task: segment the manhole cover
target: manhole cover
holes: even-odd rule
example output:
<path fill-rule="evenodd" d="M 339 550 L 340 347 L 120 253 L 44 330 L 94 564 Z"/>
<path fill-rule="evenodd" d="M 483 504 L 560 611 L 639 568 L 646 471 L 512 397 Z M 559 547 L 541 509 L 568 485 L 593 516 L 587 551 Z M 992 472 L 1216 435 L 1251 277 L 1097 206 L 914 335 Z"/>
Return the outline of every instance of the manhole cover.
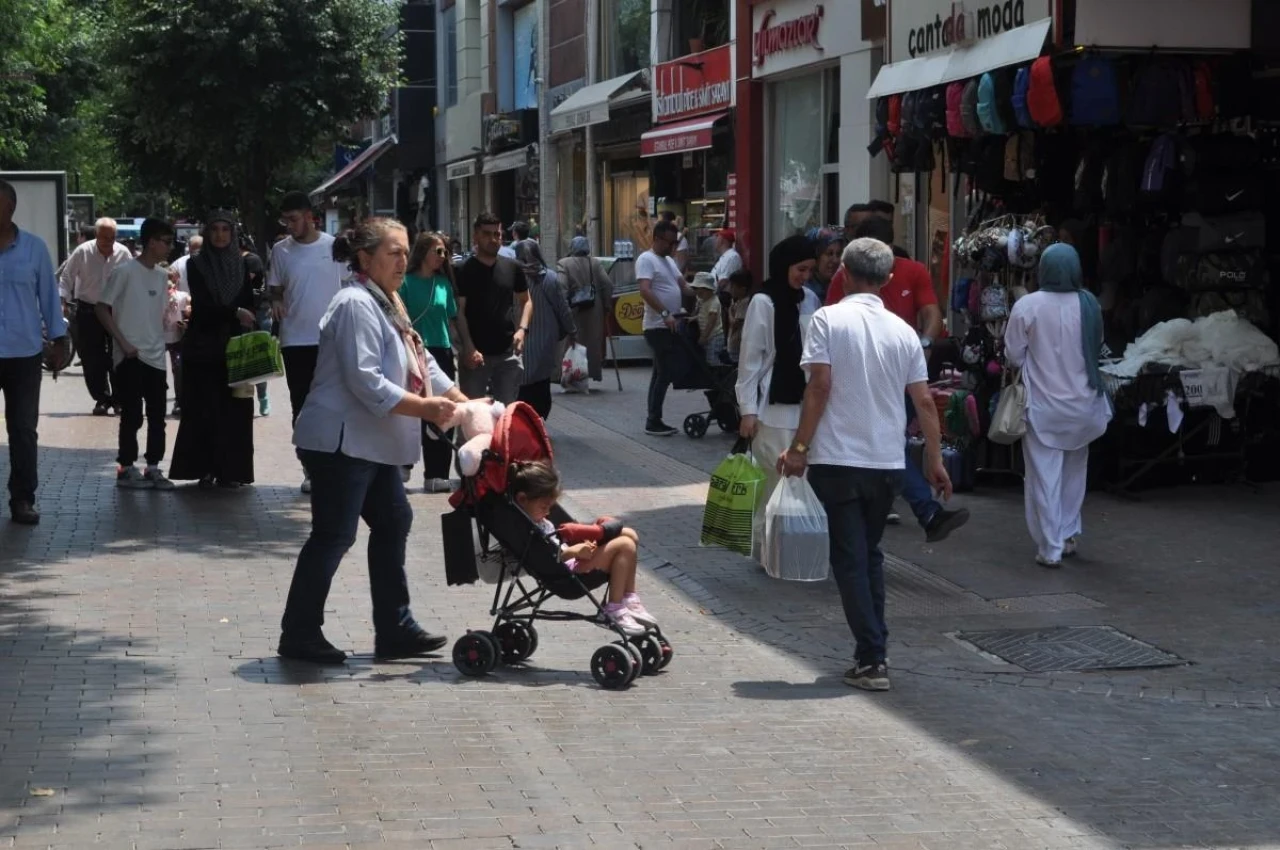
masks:
<path fill-rule="evenodd" d="M 1084 626 L 1041 629 L 1018 629 L 960 633 L 956 637 L 981 651 L 991 654 L 1031 672 L 1051 672 L 1161 667 L 1185 664 L 1185 660 L 1107 626 Z"/>

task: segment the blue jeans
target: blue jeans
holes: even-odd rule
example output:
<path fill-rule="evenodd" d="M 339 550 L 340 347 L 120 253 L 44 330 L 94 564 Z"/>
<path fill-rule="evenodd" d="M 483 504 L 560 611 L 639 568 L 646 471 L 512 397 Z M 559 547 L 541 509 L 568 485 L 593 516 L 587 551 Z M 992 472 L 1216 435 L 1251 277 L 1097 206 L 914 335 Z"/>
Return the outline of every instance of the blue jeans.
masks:
<path fill-rule="evenodd" d="M 933 491 L 918 465 L 912 459 L 909 447 L 904 449 L 906 460 L 902 490 L 903 495 L 921 527 L 926 527 L 938 512 L 942 510 L 942 505 L 934 499 Z M 907 419 L 909 423 L 916 415 L 912 400 L 907 396 L 906 401 Z"/>
<path fill-rule="evenodd" d="M 855 662 L 860 666 L 884 662 L 888 633 L 885 617 L 884 558 L 880 544 L 893 500 L 900 490 L 903 476 L 901 470 L 881 470 L 825 465 L 809 466 L 808 481 L 827 512 L 832 572 L 840 592 L 845 615 L 855 641 Z"/>
<path fill-rule="evenodd" d="M 648 390 L 647 407 L 648 424 L 661 423 L 666 394 L 673 381 L 671 358 L 674 356 L 675 348 L 678 342 L 673 331 L 664 328 L 644 330 L 644 339 L 653 351 L 652 374 Z"/>
<path fill-rule="evenodd" d="M 375 632 L 390 636 L 398 626 L 412 623 L 405 567 L 406 543 L 414 515 L 405 495 L 400 468 L 353 458 L 344 454 L 299 450 L 298 455 L 311 476 L 312 531 L 298 558 L 282 622 L 282 633 L 290 639 L 305 640 L 318 637 L 324 621 L 323 612 L 332 581 L 343 557 L 354 543 L 360 518 L 369 526 L 368 563 Z"/>

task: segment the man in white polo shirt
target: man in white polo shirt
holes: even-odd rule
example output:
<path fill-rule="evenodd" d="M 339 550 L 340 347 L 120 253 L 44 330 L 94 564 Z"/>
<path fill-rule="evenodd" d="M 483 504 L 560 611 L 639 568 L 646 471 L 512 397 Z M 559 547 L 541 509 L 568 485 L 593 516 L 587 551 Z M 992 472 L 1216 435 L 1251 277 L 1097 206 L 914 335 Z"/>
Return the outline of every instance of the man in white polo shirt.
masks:
<path fill-rule="evenodd" d="M 837 304 L 818 310 L 811 322 L 800 364 L 810 373 L 794 443 L 778 460 L 780 473 L 789 476 L 808 475 L 808 480 L 827 511 L 832 569 L 855 642 L 855 666 L 845 673 L 845 683 L 865 690 L 884 691 L 891 687 L 885 662 L 887 631 L 885 620 L 884 558 L 879 546 L 895 495 L 901 490 L 905 465 L 902 444 L 907 419 L 902 400 L 905 391 L 915 403 L 926 442 L 924 468 L 926 477 L 944 499 L 950 497 L 951 485 L 942 460 L 939 421 L 927 389 L 927 367 L 916 331 L 885 307 L 878 293 L 892 276 L 894 255 L 888 244 L 864 237 L 850 242 L 843 255 L 846 297 Z"/>

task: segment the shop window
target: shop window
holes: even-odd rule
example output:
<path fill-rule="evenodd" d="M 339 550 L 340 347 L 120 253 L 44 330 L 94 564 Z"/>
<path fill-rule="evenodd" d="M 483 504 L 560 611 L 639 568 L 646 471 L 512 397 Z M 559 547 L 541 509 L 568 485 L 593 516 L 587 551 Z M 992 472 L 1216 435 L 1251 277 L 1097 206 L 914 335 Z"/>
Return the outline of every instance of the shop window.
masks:
<path fill-rule="evenodd" d="M 768 232 L 770 245 L 794 233 L 803 233 L 810 228 L 839 222 L 838 203 L 838 145 L 834 143 L 839 126 L 839 81 L 837 69 L 773 83 L 770 88 L 771 126 L 774 130 L 769 167 L 770 193 Z"/>
<path fill-rule="evenodd" d="M 633 257 L 650 248 L 652 240 L 652 219 L 649 213 L 650 205 L 649 177 L 646 164 L 640 161 L 613 163 L 604 185 L 604 205 L 605 218 L 603 232 L 605 244 L 599 247 L 600 254 L 612 255 L 615 241 L 630 241 L 633 246 Z"/>
<path fill-rule="evenodd" d="M 673 25 L 671 29 L 671 43 L 668 47 L 668 56 L 675 58 L 726 44 L 730 42 L 730 0 L 676 0 L 672 5 Z"/>
<path fill-rule="evenodd" d="M 601 79 L 610 79 L 648 68 L 650 64 L 650 0 L 607 0 L 602 4 L 601 25 Z"/>
<path fill-rule="evenodd" d="M 458 105 L 459 90 L 457 22 L 457 8 L 452 6 L 442 12 L 445 47 L 444 53 L 446 69 L 445 76 L 446 83 L 445 100 L 446 108 Z"/>

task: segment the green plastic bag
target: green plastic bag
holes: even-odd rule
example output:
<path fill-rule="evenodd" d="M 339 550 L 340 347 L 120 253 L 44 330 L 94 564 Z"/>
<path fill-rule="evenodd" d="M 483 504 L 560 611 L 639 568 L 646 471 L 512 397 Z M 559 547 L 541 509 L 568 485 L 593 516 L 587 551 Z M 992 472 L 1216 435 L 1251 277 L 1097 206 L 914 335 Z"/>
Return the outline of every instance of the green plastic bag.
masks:
<path fill-rule="evenodd" d="M 231 338 L 227 343 L 226 352 L 228 375 L 228 386 L 233 388 L 246 385 L 251 385 L 284 375 L 283 361 L 278 340 L 266 331 L 254 331 Z"/>
<path fill-rule="evenodd" d="M 718 466 L 712 476 L 705 505 L 701 534 L 701 544 L 705 546 L 720 546 L 744 555 L 751 555 L 753 520 L 755 512 L 762 509 L 765 473 L 746 450 L 744 441 L 735 446 L 734 452 Z"/>

